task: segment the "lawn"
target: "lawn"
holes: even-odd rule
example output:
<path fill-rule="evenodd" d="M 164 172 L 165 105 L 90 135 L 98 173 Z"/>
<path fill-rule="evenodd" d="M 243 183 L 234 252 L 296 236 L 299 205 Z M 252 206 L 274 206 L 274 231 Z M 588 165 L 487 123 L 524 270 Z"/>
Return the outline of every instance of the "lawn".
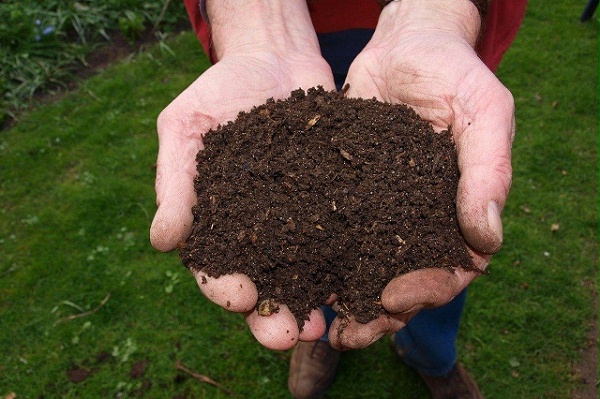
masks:
<path fill-rule="evenodd" d="M 109 68 L 57 102 L 24 114 L 15 127 L 0 132 L 0 399 L 15 392 L 17 398 L 99 398 L 103 397 L 188 398 L 285 398 L 289 352 L 273 352 L 258 346 L 239 315 L 229 313 L 205 300 L 175 254 L 159 254 L 149 245 L 148 232 L 155 208 L 153 188 L 157 147 L 155 124 L 158 113 L 209 64 L 194 36 L 187 32 L 167 43 L 174 55 L 157 47 Z M 571 365 L 579 359 L 594 312 L 593 299 L 598 291 L 599 73 L 598 16 L 583 25 L 578 19 L 584 4 L 569 0 L 551 2 L 531 1 L 522 30 L 497 73 L 514 95 L 516 103 L 517 133 L 513 151 L 514 185 L 504 214 L 506 244 L 489 266 L 490 274 L 473 282 L 459 340 L 460 357 L 473 373 L 488 398 L 568 398 L 578 382 Z M 338 378 L 326 398 L 426 398 L 426 390 L 414 372 L 404 366 L 390 348 L 387 338 L 366 349 L 344 353 Z M 176 365 L 213 379 L 221 388 L 199 380 Z"/>

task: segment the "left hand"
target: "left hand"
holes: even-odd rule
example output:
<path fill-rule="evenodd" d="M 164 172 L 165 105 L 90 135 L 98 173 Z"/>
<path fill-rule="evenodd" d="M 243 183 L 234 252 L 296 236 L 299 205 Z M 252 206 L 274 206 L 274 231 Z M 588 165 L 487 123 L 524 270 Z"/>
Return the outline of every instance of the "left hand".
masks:
<path fill-rule="evenodd" d="M 457 194 L 457 215 L 461 231 L 465 238 L 475 266 L 485 269 L 493 253 L 498 251 L 502 242 L 502 227 L 500 213 L 505 203 L 511 183 L 511 147 L 514 134 L 514 102 L 511 94 L 482 62 L 473 49 L 479 29 L 479 15 L 472 3 L 466 0 L 450 0 L 446 2 L 423 2 L 419 0 L 405 0 L 391 3 L 383 9 L 376 32 L 367 46 L 357 57 L 350 68 L 347 79 L 350 86 L 347 96 L 377 99 L 392 103 L 405 103 L 412 107 L 439 132 L 451 126 L 456 145 L 461 176 Z M 453 272 L 438 268 L 429 268 L 411 272 L 393 279 L 383 291 L 381 299 L 383 307 L 390 313 L 364 325 L 352 320 L 341 329 L 342 320 L 337 318 L 330 329 L 329 340 L 337 349 L 352 349 L 366 347 L 384 335 L 396 332 L 405 326 L 409 319 L 421 309 L 445 305 L 465 289 L 478 274 L 458 269 Z"/>
<path fill-rule="evenodd" d="M 243 2 L 222 0 L 208 3 L 214 49 L 220 61 L 206 71 L 163 110 L 158 119 L 159 150 L 157 163 L 156 191 L 158 208 L 152 224 L 150 234 L 152 244 L 157 250 L 170 251 L 177 247 L 178 243 L 186 241 L 192 230 L 193 220 L 192 207 L 196 202 L 194 179 L 196 175 L 196 155 L 204 146 L 203 137 L 209 130 L 234 119 L 241 110 L 247 111 L 270 98 L 279 99 L 288 97 L 291 91 L 300 88 L 306 89 L 320 85 L 331 91 L 335 86 L 330 67 L 322 57 L 305 0 L 247 0 Z M 212 278 L 198 270 L 194 275 L 203 294 L 211 301 L 230 311 L 243 313 L 253 335 L 265 347 L 277 350 L 289 349 L 299 340 L 314 341 L 324 334 L 325 322 L 321 309 L 315 309 L 301 332 L 290 310 L 282 304 L 280 311 L 268 317 L 260 316 L 255 309 L 258 295 L 256 287 L 247 275 L 237 274 Z"/>

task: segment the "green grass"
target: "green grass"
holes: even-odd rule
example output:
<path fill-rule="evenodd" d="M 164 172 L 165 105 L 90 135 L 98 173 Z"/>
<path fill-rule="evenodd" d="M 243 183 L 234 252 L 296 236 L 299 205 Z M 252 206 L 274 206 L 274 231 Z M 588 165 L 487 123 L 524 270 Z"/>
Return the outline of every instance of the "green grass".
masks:
<path fill-rule="evenodd" d="M 15 128 L 0 133 L 0 398 L 14 391 L 21 398 L 172 397 L 183 394 L 190 398 L 224 398 L 232 396 L 174 369 L 176 361 L 223 384 L 240 398 L 288 398 L 286 383 L 289 352 L 272 352 L 257 345 L 241 318 L 207 302 L 175 254 L 159 254 L 149 246 L 148 229 L 155 209 L 153 188 L 157 145 L 155 130 L 156 115 L 208 65 L 193 34 L 185 34 L 168 44 L 178 57 L 155 50 L 123 63 L 86 82 L 76 93 L 24 116 Z M 472 284 L 458 349 L 488 398 L 569 398 L 576 381 L 570 368 L 585 343 L 587 324 L 593 317 L 592 297 L 598 289 L 598 19 L 582 25 L 577 21 L 583 5 L 574 1 L 544 2 L 532 0 L 519 37 L 500 68 L 499 76 L 514 94 L 517 107 L 517 135 L 514 147 L 514 184 L 505 213 L 505 247 L 492 261 L 489 274 Z M 333 398 L 425 398 L 427 392 L 414 372 L 406 368 L 392 352 L 386 339 L 364 350 L 345 353 L 337 381 L 326 396 Z M 66 371 L 79 367 L 93 372 L 81 383 L 70 383 Z M 146 359 L 148 367 L 142 378 L 130 378 L 131 366 Z M 88 316 L 70 320 L 63 318 L 95 309 L 110 292 L 108 302 Z"/>

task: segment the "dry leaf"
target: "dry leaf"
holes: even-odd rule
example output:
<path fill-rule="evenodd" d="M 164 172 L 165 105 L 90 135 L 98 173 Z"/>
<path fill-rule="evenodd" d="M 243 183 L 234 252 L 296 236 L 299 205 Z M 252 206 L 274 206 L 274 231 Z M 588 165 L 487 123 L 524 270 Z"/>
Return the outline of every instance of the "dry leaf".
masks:
<path fill-rule="evenodd" d="M 92 372 L 93 371 L 82 368 L 74 368 L 67 371 L 67 376 L 69 380 L 70 381 L 74 383 L 78 383 L 83 381 L 89 377 L 92 373 Z"/>
<path fill-rule="evenodd" d="M 524 205 L 520 206 L 520 209 L 524 212 L 528 214 L 531 213 L 531 209 L 527 206 Z"/>
<path fill-rule="evenodd" d="M 227 389 L 222 385 L 211 378 L 205 375 L 197 373 L 185 367 L 181 362 L 182 361 L 176 360 L 175 368 L 188 374 L 200 381 L 214 386 L 222 390 L 228 394 L 232 394 L 233 392 Z"/>

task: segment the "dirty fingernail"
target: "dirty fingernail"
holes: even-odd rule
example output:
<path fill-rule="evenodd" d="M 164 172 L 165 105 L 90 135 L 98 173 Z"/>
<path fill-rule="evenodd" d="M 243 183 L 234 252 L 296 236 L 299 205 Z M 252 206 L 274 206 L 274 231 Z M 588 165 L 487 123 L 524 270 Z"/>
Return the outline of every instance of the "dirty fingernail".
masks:
<path fill-rule="evenodd" d="M 491 200 L 488 204 L 487 216 L 488 220 L 488 225 L 493 236 L 492 238 L 494 242 L 492 246 L 494 247 L 493 252 L 496 252 L 500 247 L 502 243 L 503 239 L 503 229 L 499 207 L 496 201 Z"/>

